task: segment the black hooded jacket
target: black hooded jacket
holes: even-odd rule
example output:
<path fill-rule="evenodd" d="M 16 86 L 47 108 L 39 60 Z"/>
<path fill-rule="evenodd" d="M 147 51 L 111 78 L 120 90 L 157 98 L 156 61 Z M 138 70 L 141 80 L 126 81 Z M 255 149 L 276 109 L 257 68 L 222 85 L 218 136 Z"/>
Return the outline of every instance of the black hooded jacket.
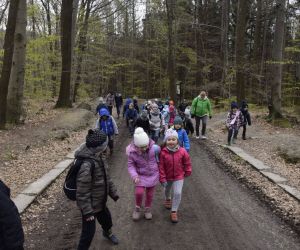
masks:
<path fill-rule="evenodd" d="M 24 239 L 24 233 L 22 227 L 21 220 L 17 208 L 13 202 L 10 198 L 10 190 L 0 179 L 0 250 L 16 250 L 23 249 Z"/>

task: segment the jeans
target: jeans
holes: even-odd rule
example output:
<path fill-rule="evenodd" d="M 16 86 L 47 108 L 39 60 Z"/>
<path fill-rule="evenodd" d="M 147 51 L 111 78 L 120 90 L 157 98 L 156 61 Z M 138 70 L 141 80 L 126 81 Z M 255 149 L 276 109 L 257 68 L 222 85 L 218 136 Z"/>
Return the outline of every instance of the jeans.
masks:
<path fill-rule="evenodd" d="M 176 181 L 168 181 L 165 190 L 165 198 L 167 199 L 171 199 L 171 193 L 173 187 L 173 194 L 172 207 L 172 211 L 177 212 L 178 209 L 181 201 L 182 191 L 184 180 L 178 180 Z"/>
<path fill-rule="evenodd" d="M 134 134 L 135 126 L 135 121 L 131 119 L 129 119 L 128 122 L 129 132 L 131 136 Z"/>
<path fill-rule="evenodd" d="M 116 107 L 117 111 L 118 119 L 120 115 L 120 112 L 121 106 L 117 105 Z"/>
<path fill-rule="evenodd" d="M 206 126 L 208 118 L 208 117 L 206 114 L 205 116 L 199 117 L 200 116 L 195 116 L 196 124 L 196 136 L 199 136 L 200 121 L 202 120 L 202 128 L 201 135 L 204 136 L 206 131 Z"/>
<path fill-rule="evenodd" d="M 86 221 L 86 220 L 82 215 L 82 229 L 79 244 L 77 249 L 80 250 L 88 250 L 93 239 L 96 229 L 96 221 L 95 223 L 96 218 L 97 220 L 102 227 L 103 231 L 108 232 L 109 232 L 112 226 L 112 220 L 111 215 L 109 210 L 106 206 L 103 211 L 99 212 L 94 215 L 95 219 L 95 220 L 91 221 Z"/>

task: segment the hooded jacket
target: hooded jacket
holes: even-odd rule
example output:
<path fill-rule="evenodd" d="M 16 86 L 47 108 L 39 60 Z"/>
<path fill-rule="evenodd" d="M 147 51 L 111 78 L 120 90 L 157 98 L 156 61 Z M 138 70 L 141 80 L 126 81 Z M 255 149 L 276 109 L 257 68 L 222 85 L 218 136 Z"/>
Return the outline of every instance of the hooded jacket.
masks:
<path fill-rule="evenodd" d="M 24 233 L 22 227 L 21 221 L 18 210 L 14 203 L 10 198 L 10 190 L 0 179 L 0 250 L 18 249 L 22 247 L 24 242 Z"/>
<path fill-rule="evenodd" d="M 136 122 L 135 126 L 138 127 L 142 127 L 146 133 L 149 133 L 150 131 L 150 127 L 149 118 L 147 117 L 147 113 L 145 116 L 145 113 L 143 113 L 144 112 L 146 112 L 147 111 L 142 111 L 142 112 L 142 114 L 140 115 L 136 121 Z"/>
<path fill-rule="evenodd" d="M 132 143 L 126 147 L 126 153 L 128 157 L 128 171 L 130 176 L 133 180 L 137 177 L 139 177 L 140 181 L 136 186 L 151 187 L 156 186 L 159 181 L 159 173 L 158 164 L 155 155 L 155 151 L 154 147 L 157 147 L 160 152 L 160 147 L 154 144 L 154 141 L 150 140 L 147 151 L 143 153 L 139 151 L 139 149 Z"/>
<path fill-rule="evenodd" d="M 92 159 L 95 165 L 94 170 L 88 161 L 84 162 L 81 166 L 77 176 L 77 187 L 76 198 L 77 204 L 80 209 L 85 217 L 89 216 L 101 211 L 105 208 L 107 200 L 108 195 L 115 200 L 117 199 L 117 192 L 115 187 L 113 183 L 110 178 L 108 171 L 108 166 L 87 147 L 85 143 L 80 146 L 80 147 L 75 153 L 75 158 L 87 158 Z"/>
<path fill-rule="evenodd" d="M 106 135 L 111 136 L 115 134 L 118 134 L 118 128 L 116 123 L 114 119 L 110 114 L 108 110 L 103 108 L 103 109 L 100 110 L 99 115 L 100 115 L 100 119 L 96 121 L 96 127 L 94 128 L 102 130 Z M 102 116 L 106 116 L 109 117 L 105 120 L 101 119 Z"/>
<path fill-rule="evenodd" d="M 243 116 L 243 120 L 241 125 L 251 125 L 251 118 L 250 114 L 248 110 L 248 105 L 246 101 L 242 101 L 240 111 L 241 111 Z"/>
<path fill-rule="evenodd" d="M 160 157 L 159 166 L 160 178 L 160 182 L 163 183 L 169 181 L 173 181 L 180 180 L 184 179 L 184 177 L 190 176 L 192 171 L 192 169 L 190 157 L 186 150 L 184 148 L 180 147 L 179 148 L 176 152 L 172 152 L 167 149 L 167 147 L 164 147 L 161 152 Z"/>
<path fill-rule="evenodd" d="M 211 106 L 210 100 L 206 97 L 203 99 L 199 96 L 193 100 L 191 108 L 191 114 L 196 116 L 201 117 L 208 115 L 210 116 L 212 115 Z"/>
<path fill-rule="evenodd" d="M 174 128 L 176 131 L 178 135 L 178 138 L 180 146 L 185 148 L 188 153 L 190 150 L 190 144 L 188 136 L 185 130 L 186 129 L 181 128 L 178 130 L 177 130 Z"/>

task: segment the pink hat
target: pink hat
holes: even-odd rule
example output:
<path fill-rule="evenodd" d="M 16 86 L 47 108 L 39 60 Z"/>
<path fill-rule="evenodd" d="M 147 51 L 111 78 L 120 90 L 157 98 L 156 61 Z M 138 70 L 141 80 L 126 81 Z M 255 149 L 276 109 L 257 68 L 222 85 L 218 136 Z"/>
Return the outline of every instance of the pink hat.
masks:
<path fill-rule="evenodd" d="M 165 133 L 164 142 L 167 141 L 168 138 L 172 137 L 176 137 L 178 140 L 178 134 L 175 130 L 171 129 L 168 129 Z"/>

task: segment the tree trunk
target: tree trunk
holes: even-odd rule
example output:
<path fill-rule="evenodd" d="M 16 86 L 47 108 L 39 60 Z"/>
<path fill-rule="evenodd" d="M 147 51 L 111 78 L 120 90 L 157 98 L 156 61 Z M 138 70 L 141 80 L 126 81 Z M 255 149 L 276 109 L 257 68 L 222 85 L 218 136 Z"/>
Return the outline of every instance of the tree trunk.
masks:
<path fill-rule="evenodd" d="M 26 1 L 20 1 L 18 11 L 16 25 L 14 41 L 14 49 L 10 80 L 9 85 L 7 99 L 7 122 L 14 124 L 19 124 L 22 113 L 23 96 L 24 88 L 25 65 L 26 47 L 26 36 L 27 14 L 27 6 Z"/>
<path fill-rule="evenodd" d="M 274 63 L 272 67 L 271 88 L 272 112 L 272 119 L 281 118 L 282 116 L 281 106 L 282 104 L 281 88 L 282 74 L 282 65 L 281 63 L 283 59 L 283 48 L 285 32 L 284 33 L 285 19 L 285 10 L 286 0 L 276 0 L 276 18 L 274 38 L 273 46 L 272 51 L 272 59 Z"/>
<path fill-rule="evenodd" d="M 76 100 L 76 99 L 79 87 L 81 81 L 82 67 L 83 58 L 86 47 L 87 41 L 88 27 L 89 23 L 89 19 L 91 8 L 91 0 L 87 0 L 86 7 L 83 24 L 81 26 L 79 30 L 79 36 L 78 53 L 78 57 L 76 75 L 74 87 L 73 100 L 74 103 Z"/>
<path fill-rule="evenodd" d="M 73 0 L 62 0 L 61 13 L 61 47 L 62 61 L 61 82 L 59 96 L 56 107 L 71 107 L 72 105 L 70 96 L 71 84 L 71 77 L 72 55 L 72 40 L 73 36 L 72 34 L 73 30 L 72 26 L 73 22 Z"/>
<path fill-rule="evenodd" d="M 222 78 L 221 82 L 220 95 L 224 97 L 225 97 L 225 87 L 227 74 L 228 68 L 228 41 L 229 21 L 229 14 L 230 0 L 223 0 L 222 3 L 222 21 L 221 28 L 222 26 L 221 35 L 221 45 L 222 65 Z"/>
<path fill-rule="evenodd" d="M 14 37 L 16 25 L 17 15 L 18 10 L 19 0 L 11 0 L 10 2 L 8 18 L 6 31 L 4 41 L 4 52 L 2 69 L 0 81 L 0 129 L 5 128 L 6 119 L 7 101 L 7 97 L 9 81 L 11 72 L 11 68 L 13 56 L 14 44 Z"/>
<path fill-rule="evenodd" d="M 175 4 L 176 0 L 166 0 L 167 15 L 168 31 L 168 70 L 169 82 L 169 86 L 168 90 L 170 98 L 175 101 L 177 100 L 176 91 L 176 78 L 175 71 L 176 67 L 175 56 L 175 24 L 174 26 L 175 18 Z"/>
<path fill-rule="evenodd" d="M 246 19 L 248 12 L 248 5 L 247 0 L 239 0 L 238 5 L 237 23 L 236 32 L 236 91 L 237 99 L 238 103 L 245 99 L 245 45 L 246 23 Z"/>

